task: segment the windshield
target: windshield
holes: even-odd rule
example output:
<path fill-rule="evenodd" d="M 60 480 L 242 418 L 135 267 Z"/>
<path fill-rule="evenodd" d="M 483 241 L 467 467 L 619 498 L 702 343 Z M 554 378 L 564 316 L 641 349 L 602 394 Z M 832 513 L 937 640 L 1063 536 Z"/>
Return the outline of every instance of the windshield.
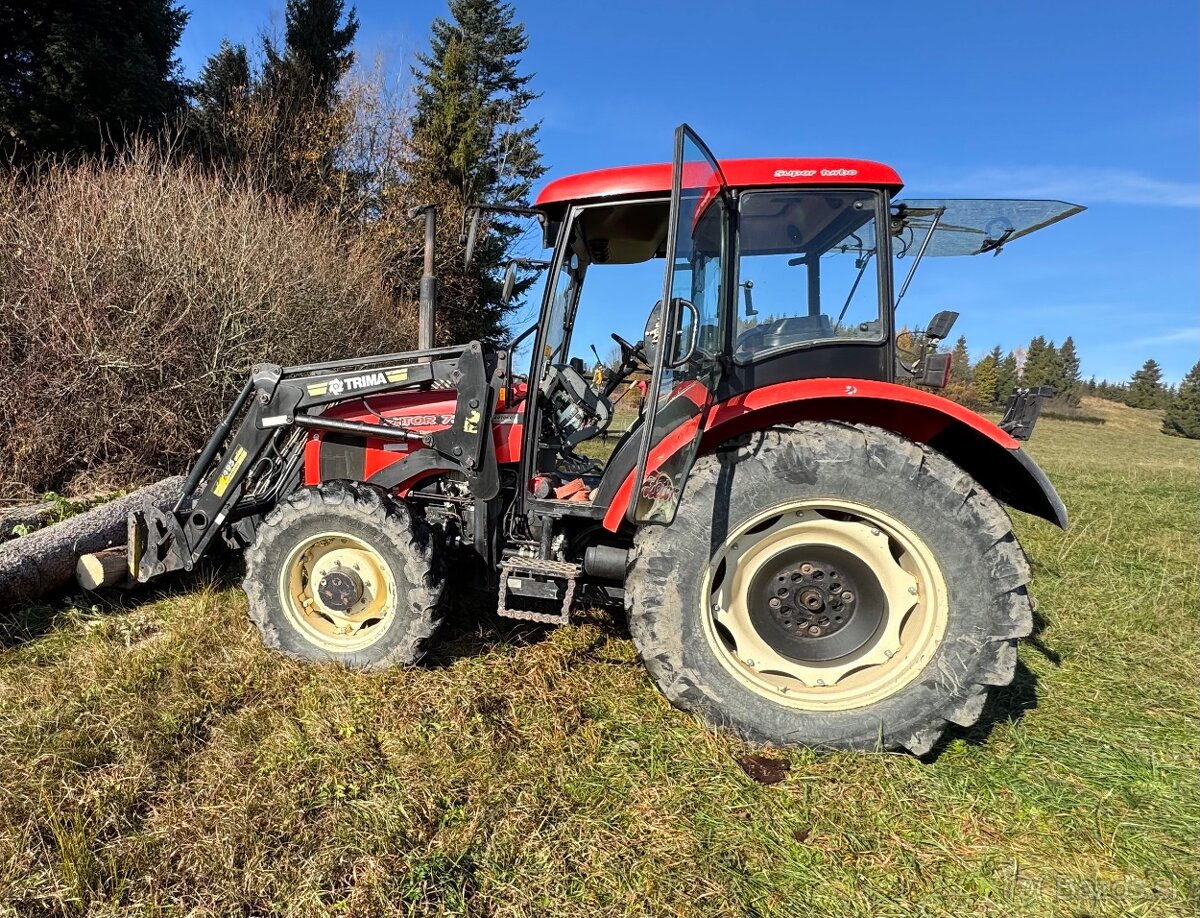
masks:
<path fill-rule="evenodd" d="M 742 196 L 739 212 L 738 263 L 739 301 L 735 359 L 744 363 L 764 353 L 807 344 L 848 339 L 870 342 L 882 341 L 886 332 L 880 309 L 882 286 L 877 247 L 878 194 L 869 191 L 801 190 L 748 193 Z"/>

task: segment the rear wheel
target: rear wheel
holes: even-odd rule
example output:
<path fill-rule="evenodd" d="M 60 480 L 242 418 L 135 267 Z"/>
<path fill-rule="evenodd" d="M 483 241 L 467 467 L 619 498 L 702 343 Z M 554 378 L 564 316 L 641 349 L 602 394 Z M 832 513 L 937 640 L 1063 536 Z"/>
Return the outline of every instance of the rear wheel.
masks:
<path fill-rule="evenodd" d="M 753 435 L 697 461 L 674 524 L 640 531 L 627 581 L 631 631 L 651 674 L 675 705 L 749 738 L 784 745 L 861 749 L 905 747 L 916 754 L 928 752 L 948 722 L 969 725 L 979 717 L 988 686 L 1008 684 L 1014 675 L 1016 638 L 1030 632 L 1031 614 L 1025 587 L 1030 572 L 1003 510 L 962 471 L 935 452 L 875 427 L 806 422 Z"/>
<path fill-rule="evenodd" d="M 432 538 L 428 528 L 404 507 L 369 485 L 335 482 L 295 492 L 266 516 L 259 528 L 254 545 L 246 551 L 247 571 L 244 586 L 250 605 L 250 616 L 261 631 L 266 645 L 307 660 L 336 660 L 355 667 L 378 668 L 417 661 L 440 623 L 438 604 L 443 586 L 435 568 Z"/>

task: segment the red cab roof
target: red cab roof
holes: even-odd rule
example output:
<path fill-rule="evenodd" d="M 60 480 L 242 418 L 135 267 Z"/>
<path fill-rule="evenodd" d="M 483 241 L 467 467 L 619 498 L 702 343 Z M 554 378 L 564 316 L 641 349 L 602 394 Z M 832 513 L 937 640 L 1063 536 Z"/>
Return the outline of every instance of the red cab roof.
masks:
<path fill-rule="evenodd" d="M 728 185 L 735 188 L 789 185 L 835 185 L 882 186 L 897 190 L 904 184 L 892 167 L 871 161 L 835 158 L 771 158 L 722 160 L 720 165 Z M 618 196 L 671 192 L 672 166 L 669 162 L 657 164 L 612 168 L 568 176 L 549 183 L 538 196 L 535 206 L 542 207 L 578 201 Z"/>

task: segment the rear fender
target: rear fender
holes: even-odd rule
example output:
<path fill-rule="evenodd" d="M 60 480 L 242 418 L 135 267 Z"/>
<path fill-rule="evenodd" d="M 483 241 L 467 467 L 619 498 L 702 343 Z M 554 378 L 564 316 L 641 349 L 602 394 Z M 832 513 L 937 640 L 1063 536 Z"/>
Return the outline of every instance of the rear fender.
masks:
<path fill-rule="evenodd" d="M 702 454 L 739 435 L 771 426 L 803 420 L 832 420 L 868 424 L 886 429 L 937 450 L 963 469 L 996 498 L 1014 508 L 1042 518 L 1065 529 L 1068 523 L 1066 509 L 1048 478 L 1014 438 L 987 419 L 951 401 L 922 390 L 889 383 L 857 379 L 818 379 L 786 382 L 762 387 L 715 404 L 708 413 L 701 445 Z M 614 532 L 620 528 L 633 486 L 634 468 L 610 470 L 624 478 L 603 518 L 605 527 Z"/>

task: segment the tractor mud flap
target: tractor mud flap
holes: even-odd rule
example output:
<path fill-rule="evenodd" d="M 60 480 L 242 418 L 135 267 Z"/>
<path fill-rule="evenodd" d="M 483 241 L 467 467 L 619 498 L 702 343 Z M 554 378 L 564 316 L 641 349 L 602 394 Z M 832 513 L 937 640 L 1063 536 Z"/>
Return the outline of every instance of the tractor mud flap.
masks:
<path fill-rule="evenodd" d="M 127 521 L 127 555 L 130 574 L 135 581 L 144 583 L 155 577 L 171 571 L 192 569 L 192 558 L 176 515 L 171 511 L 163 512 L 148 502 L 142 509 L 131 511 Z"/>

